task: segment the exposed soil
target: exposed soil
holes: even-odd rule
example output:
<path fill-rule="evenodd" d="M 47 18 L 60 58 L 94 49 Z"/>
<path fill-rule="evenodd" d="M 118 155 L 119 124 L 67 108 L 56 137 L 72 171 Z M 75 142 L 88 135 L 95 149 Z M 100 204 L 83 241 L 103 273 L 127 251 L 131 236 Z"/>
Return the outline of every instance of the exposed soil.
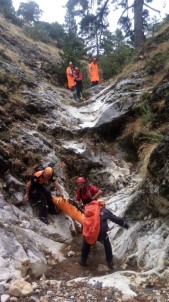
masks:
<path fill-rule="evenodd" d="M 51 302 L 104 302 L 102 301 L 113 302 L 117 301 L 120 302 L 124 301 L 129 302 L 136 302 L 140 301 L 145 302 L 149 301 L 156 302 L 169 302 L 169 291 L 164 283 L 157 277 L 155 278 L 153 282 L 147 280 L 144 284 L 140 284 L 137 288 L 131 285 L 131 289 L 136 292 L 137 296 L 131 299 L 126 296 L 123 296 L 121 292 L 114 288 L 102 288 L 101 282 L 96 282 L 93 286 L 86 283 L 72 282 L 72 279 L 83 277 L 93 277 L 106 275 L 116 271 L 123 270 L 122 265 L 117 259 L 114 259 L 115 264 L 113 270 L 107 269 L 104 251 L 104 247 L 99 243 L 92 247 L 91 250 L 88 261 L 88 265 L 85 267 L 81 267 L 78 262 L 80 257 L 80 253 L 82 241 L 82 235 L 75 235 L 71 244 L 65 247 L 62 252 L 65 257 L 65 260 L 59 263 L 48 265 L 48 269 L 43 279 L 36 280 L 37 286 L 32 297 L 21 298 L 17 301 L 24 302 L 37 302 Z M 51 283 L 55 280 L 60 281 L 60 286 L 58 287 Z M 73 252 L 73 256 L 68 256 L 69 252 Z M 134 268 L 128 267 L 129 270 Z"/>
<path fill-rule="evenodd" d="M 107 268 L 106 263 L 104 249 L 103 245 L 98 242 L 94 245 L 91 249 L 86 267 L 81 267 L 79 264 L 81 247 L 82 243 L 82 236 L 80 235 L 75 235 L 72 242 L 69 246 L 65 247 L 62 251 L 66 258 L 65 261 L 59 263 L 54 266 L 48 267 L 48 270 L 46 274 L 46 278 L 48 279 L 52 279 L 63 280 L 67 281 L 75 278 L 82 277 L 91 276 L 89 277 L 100 276 L 105 275 L 105 270 L 107 270 L 106 271 L 110 273 L 110 269 Z M 98 267 L 100 264 L 104 265 L 106 269 L 103 271 L 98 271 Z M 71 251 L 75 254 L 69 257 L 68 254 Z M 65 266 L 66 270 L 63 269 Z"/>

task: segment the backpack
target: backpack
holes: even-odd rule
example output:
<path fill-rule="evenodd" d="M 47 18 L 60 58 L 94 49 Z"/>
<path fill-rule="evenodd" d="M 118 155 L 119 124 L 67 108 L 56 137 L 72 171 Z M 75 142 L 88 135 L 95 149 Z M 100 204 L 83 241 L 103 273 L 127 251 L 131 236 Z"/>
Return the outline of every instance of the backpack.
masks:
<path fill-rule="evenodd" d="M 84 236 L 87 243 L 91 245 L 94 244 L 97 240 L 99 235 L 100 229 L 100 212 L 101 206 L 99 202 L 100 201 L 93 201 L 91 202 L 85 206 L 84 215 L 85 215 L 83 227 L 83 236 Z"/>

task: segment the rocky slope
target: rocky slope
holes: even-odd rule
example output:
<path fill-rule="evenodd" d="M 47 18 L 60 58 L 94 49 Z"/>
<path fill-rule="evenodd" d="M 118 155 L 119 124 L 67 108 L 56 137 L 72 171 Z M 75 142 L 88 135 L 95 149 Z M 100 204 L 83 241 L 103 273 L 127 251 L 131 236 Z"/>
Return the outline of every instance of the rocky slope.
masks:
<path fill-rule="evenodd" d="M 0 127 L 0 165 L 1 169 L 0 188 L 0 287 L 1 301 L 42 301 L 77 301 L 168 301 L 168 292 L 167 285 L 169 281 L 168 257 L 169 235 L 168 213 L 169 209 L 168 194 L 168 99 L 169 86 L 168 81 L 168 50 L 169 46 L 167 26 L 141 50 L 134 63 L 109 85 L 103 83 L 94 90 L 89 90 L 89 99 L 79 104 L 74 101 L 70 92 L 57 86 L 57 75 L 54 67 L 59 59 L 58 50 L 51 46 L 33 42 L 24 36 L 21 29 L 15 27 L 1 18 L 0 23 L 0 110 L 1 114 Z M 70 218 L 61 213 L 56 216 L 49 216 L 50 225 L 46 226 L 37 219 L 36 209 L 32 209 L 29 204 L 22 205 L 25 183 L 34 170 L 48 164 L 52 165 L 57 173 L 59 182 L 67 196 L 73 197 L 75 186 L 75 180 L 78 175 L 83 175 L 103 189 L 107 207 L 119 216 L 123 216 L 131 224 L 128 232 L 110 223 L 110 236 L 115 258 L 115 272 L 107 271 L 102 246 L 97 246 L 97 250 L 91 255 L 87 271 L 77 266 L 81 242 L 77 234 L 77 227 Z"/>

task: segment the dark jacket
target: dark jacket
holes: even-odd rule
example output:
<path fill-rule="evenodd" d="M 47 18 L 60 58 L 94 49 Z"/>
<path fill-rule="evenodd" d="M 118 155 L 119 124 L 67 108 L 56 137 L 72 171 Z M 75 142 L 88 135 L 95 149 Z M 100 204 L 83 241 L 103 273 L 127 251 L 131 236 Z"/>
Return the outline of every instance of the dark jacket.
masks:
<path fill-rule="evenodd" d="M 127 223 L 121 218 L 116 216 L 109 210 L 105 208 L 102 208 L 100 212 L 100 231 L 98 239 L 99 241 L 103 241 L 107 237 L 108 225 L 108 220 L 112 221 L 113 222 L 126 229 L 130 228 L 129 227 Z"/>

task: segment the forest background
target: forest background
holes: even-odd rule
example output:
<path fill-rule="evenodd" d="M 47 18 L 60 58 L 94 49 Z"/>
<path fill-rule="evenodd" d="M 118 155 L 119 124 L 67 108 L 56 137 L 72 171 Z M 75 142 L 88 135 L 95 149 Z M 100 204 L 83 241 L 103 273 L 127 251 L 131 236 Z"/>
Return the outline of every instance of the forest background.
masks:
<path fill-rule="evenodd" d="M 163 24 L 168 22 L 169 18 L 169 14 L 166 13 L 164 19 L 159 21 L 160 17 L 160 10 L 162 6 L 154 8 L 153 3 L 156 0 L 67 0 L 65 7 L 65 14 L 64 23 L 40 21 L 43 12 L 39 5 L 34 1 L 21 2 L 17 10 L 15 8 L 12 0 L 0 0 L 0 13 L 6 18 L 16 25 L 23 27 L 24 33 L 29 37 L 37 41 L 41 41 L 47 44 L 50 43 L 60 49 L 60 60 L 54 67 L 58 77 L 58 81 L 61 86 L 66 86 L 66 78 L 65 71 L 69 61 L 73 62 L 74 66 L 78 66 L 83 74 L 84 78 L 84 84 L 85 88 L 89 88 L 89 82 L 87 68 L 88 63 L 93 55 L 98 58 L 101 72 L 101 77 L 103 81 L 107 81 L 120 73 L 125 66 L 134 61 L 136 56 L 141 55 L 142 49 L 147 41 L 153 40 L 156 32 Z M 109 22 L 110 16 L 115 14 L 115 12 L 120 12 L 117 29 L 114 32 L 110 31 Z M 159 18 L 150 16 L 152 11 L 159 14 Z"/>

